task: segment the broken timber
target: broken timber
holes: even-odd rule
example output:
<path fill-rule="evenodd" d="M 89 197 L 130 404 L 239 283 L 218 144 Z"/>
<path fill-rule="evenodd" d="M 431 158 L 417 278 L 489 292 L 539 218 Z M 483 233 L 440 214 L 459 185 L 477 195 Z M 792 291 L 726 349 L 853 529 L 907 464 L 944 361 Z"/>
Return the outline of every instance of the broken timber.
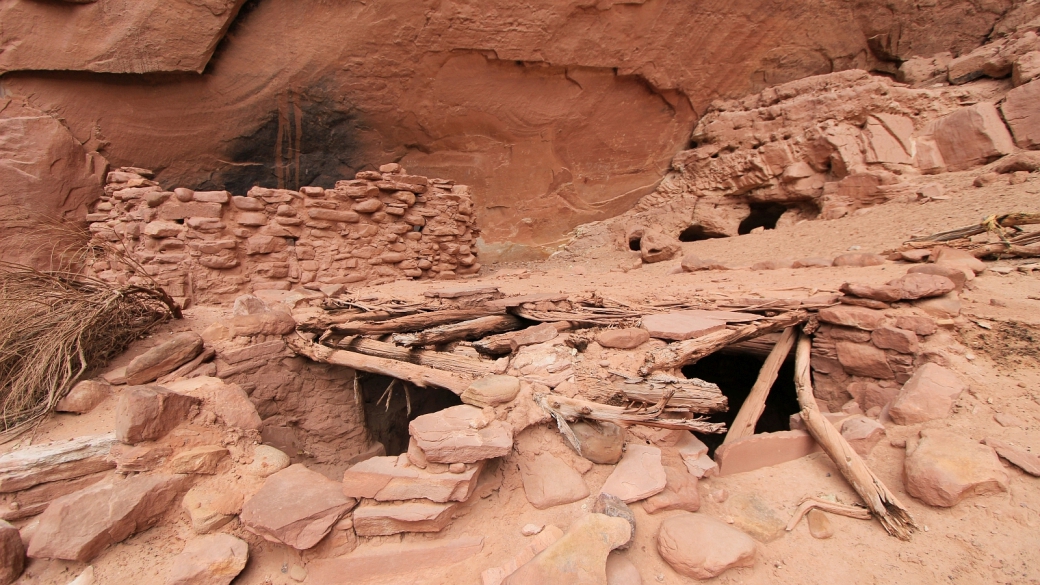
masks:
<path fill-rule="evenodd" d="M 430 328 L 414 333 L 403 333 L 394 335 L 393 340 L 396 344 L 409 347 L 436 345 L 462 340 L 479 338 L 492 333 L 499 333 L 521 328 L 523 324 L 521 320 L 511 315 L 491 315 L 457 323 Z"/>
<path fill-rule="evenodd" d="M 663 418 L 668 400 L 671 396 L 666 396 L 658 403 L 651 407 L 638 409 L 629 409 L 555 395 L 536 394 L 534 400 L 559 423 L 561 419 L 565 422 L 560 424 L 561 430 L 565 428 L 567 421 L 573 421 L 580 418 L 613 423 L 622 426 L 638 425 L 677 430 L 686 430 L 711 434 L 725 432 L 725 425 L 721 423 L 713 423 L 699 419 Z"/>
<path fill-rule="evenodd" d="M 765 408 L 766 401 L 770 390 L 777 377 L 780 369 L 794 344 L 797 334 L 796 327 L 787 327 L 762 365 L 759 375 L 748 396 L 743 403 L 724 440 L 723 445 L 753 435 L 755 427 Z"/>
<path fill-rule="evenodd" d="M 795 372 L 796 391 L 802 418 L 808 431 L 821 446 L 845 478 L 865 502 L 870 511 L 875 515 L 889 534 L 907 541 L 918 526 L 909 512 L 870 469 L 839 432 L 820 412 L 813 393 L 810 374 L 811 338 L 802 334 L 797 342 Z"/>
<path fill-rule="evenodd" d="M 675 369 L 694 362 L 726 346 L 799 324 L 808 320 L 809 314 L 804 310 L 795 310 L 732 329 L 720 330 L 697 338 L 670 344 L 666 347 L 654 350 L 648 353 L 639 371 L 640 376 L 648 376 L 654 371 Z"/>
<path fill-rule="evenodd" d="M 351 351 L 337 350 L 305 340 L 297 336 L 288 336 L 287 344 L 298 354 L 317 362 L 349 367 L 358 370 L 396 378 L 420 387 L 437 387 L 449 390 L 460 396 L 473 381 L 474 377 L 385 358 L 365 355 Z"/>
<path fill-rule="evenodd" d="M 443 310 L 421 313 L 375 322 L 356 320 L 331 324 L 329 328 L 341 334 L 348 335 L 376 335 L 392 333 L 403 333 L 421 331 L 425 329 L 457 323 L 502 313 L 502 311 L 484 308 L 464 309 Z"/>
<path fill-rule="evenodd" d="M 656 404 L 663 400 L 669 394 L 668 407 L 679 407 L 697 413 L 724 412 L 728 410 L 728 399 L 715 384 L 696 379 L 678 378 L 662 374 L 656 374 L 645 380 L 638 378 L 627 379 L 621 389 L 626 398 L 633 401 Z"/>
<path fill-rule="evenodd" d="M 483 376 L 493 373 L 493 364 L 458 355 L 441 352 L 406 348 L 358 336 L 343 339 L 337 345 L 342 348 L 365 355 L 401 361 L 447 371 L 476 376 Z"/>

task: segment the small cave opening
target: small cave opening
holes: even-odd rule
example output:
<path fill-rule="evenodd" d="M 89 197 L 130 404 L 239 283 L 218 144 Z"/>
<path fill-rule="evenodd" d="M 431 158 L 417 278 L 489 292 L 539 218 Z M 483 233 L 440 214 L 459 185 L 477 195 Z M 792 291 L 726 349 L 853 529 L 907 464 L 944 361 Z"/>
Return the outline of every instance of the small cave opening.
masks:
<path fill-rule="evenodd" d="M 780 218 L 788 209 L 784 204 L 775 203 L 750 203 L 750 214 L 738 225 L 738 235 L 744 235 L 759 227 L 769 230 L 775 229 L 777 223 Z"/>
<path fill-rule="evenodd" d="M 678 236 L 679 242 L 693 242 L 711 239 L 729 237 L 725 234 L 708 230 L 703 226 L 695 224 L 684 229 Z"/>
<path fill-rule="evenodd" d="M 382 443 L 388 456 L 396 456 L 407 451 L 409 440 L 408 426 L 411 421 L 420 416 L 462 404 L 461 398 L 448 390 L 434 387 L 419 388 L 404 381 L 387 376 L 358 372 L 357 379 L 364 407 L 365 424 L 372 440 Z"/>
<path fill-rule="evenodd" d="M 688 378 L 696 378 L 717 384 L 729 401 L 729 411 L 709 416 L 710 422 L 723 422 L 729 428 L 754 385 L 765 358 L 749 353 L 727 353 L 717 352 L 682 368 L 683 375 Z M 790 416 L 800 411 L 794 381 L 794 360 L 792 354 L 782 365 L 767 398 L 765 408 L 755 427 L 755 434 L 790 430 Z M 713 456 L 716 448 L 722 444 L 725 434 L 712 435 L 698 435 L 710 449 L 709 453 Z"/>
<path fill-rule="evenodd" d="M 629 243 L 629 250 L 634 251 L 640 251 L 641 247 L 641 237 L 633 237 L 635 236 L 629 238 L 628 245 Z"/>

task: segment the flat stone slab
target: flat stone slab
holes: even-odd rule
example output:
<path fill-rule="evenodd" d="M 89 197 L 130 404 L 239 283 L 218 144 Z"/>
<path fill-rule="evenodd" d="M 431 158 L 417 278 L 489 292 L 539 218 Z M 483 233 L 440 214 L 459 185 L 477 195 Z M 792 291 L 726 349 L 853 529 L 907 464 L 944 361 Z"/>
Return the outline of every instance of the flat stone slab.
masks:
<path fill-rule="evenodd" d="M 409 423 L 409 432 L 425 455 L 428 461 L 438 463 L 473 463 L 477 461 L 508 455 L 513 445 L 512 427 L 501 421 L 486 421 L 481 409 L 468 405 L 461 405 L 418 417 Z"/>
<path fill-rule="evenodd" d="M 634 502 L 654 495 L 664 490 L 667 483 L 667 479 L 661 460 L 661 450 L 657 447 L 635 443 L 629 443 L 625 453 L 615 469 L 608 478 L 601 489 L 601 493 L 612 495 L 628 503 Z"/>
<path fill-rule="evenodd" d="M 403 575 L 461 562 L 481 552 L 483 547 L 483 537 L 463 537 L 450 540 L 441 540 L 419 544 L 384 544 L 377 546 L 360 548 L 340 557 L 312 561 L 307 565 L 308 583 L 319 583 L 325 585 L 351 584 L 389 575 Z M 399 582 L 410 582 L 402 577 Z"/>
<path fill-rule="evenodd" d="M 361 462 L 346 470 L 343 479 L 343 493 L 349 497 L 359 499 L 373 499 L 379 501 L 396 501 L 423 498 L 440 503 L 452 501 L 459 502 L 466 501 L 472 493 L 483 466 L 483 462 L 467 465 L 462 473 L 434 473 L 409 464 L 402 464 L 401 458 L 394 456 L 374 457 Z"/>
<path fill-rule="evenodd" d="M 178 496 L 188 485 L 188 476 L 158 474 L 137 476 L 124 479 L 110 479 L 55 500 L 39 517 L 39 524 L 30 541 L 28 555 L 33 558 L 45 558 L 84 562 L 89 562 L 108 546 L 122 541 L 134 534 L 154 526 L 174 504 Z"/>
<path fill-rule="evenodd" d="M 353 513 L 354 529 L 358 536 L 384 536 L 408 532 L 441 532 L 451 521 L 458 503 L 438 503 L 427 500 L 413 500 L 400 502 L 382 503 L 366 499 Z"/>
<path fill-rule="evenodd" d="M 321 540 L 343 516 L 356 504 L 356 500 L 343 495 L 341 484 L 299 464 L 295 464 L 269 476 L 260 490 L 244 504 L 240 517 L 243 524 L 248 530 L 270 541 L 283 543 L 299 550 L 311 548 Z"/>
<path fill-rule="evenodd" d="M 719 466 L 719 475 L 723 476 L 746 472 L 795 460 L 820 450 L 820 446 L 808 432 L 800 430 L 756 434 L 721 446 L 716 450 L 715 459 Z"/>
<path fill-rule="evenodd" d="M 649 333 L 650 337 L 667 340 L 679 341 L 701 337 L 708 334 L 725 329 L 726 325 L 725 321 L 682 312 L 673 312 L 642 316 L 642 325 Z"/>

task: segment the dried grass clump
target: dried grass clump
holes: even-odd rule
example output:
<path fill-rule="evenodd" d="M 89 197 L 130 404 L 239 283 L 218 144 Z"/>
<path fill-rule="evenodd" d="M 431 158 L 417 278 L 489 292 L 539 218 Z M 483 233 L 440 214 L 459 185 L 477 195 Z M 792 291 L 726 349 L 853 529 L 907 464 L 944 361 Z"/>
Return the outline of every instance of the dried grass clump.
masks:
<path fill-rule="evenodd" d="M 0 263 L 0 438 L 22 431 L 53 409 L 57 403 L 86 373 L 104 365 L 111 358 L 124 351 L 128 345 L 179 310 L 166 293 L 157 287 L 130 286 L 118 288 L 73 270 L 42 271 L 16 264 Z"/>

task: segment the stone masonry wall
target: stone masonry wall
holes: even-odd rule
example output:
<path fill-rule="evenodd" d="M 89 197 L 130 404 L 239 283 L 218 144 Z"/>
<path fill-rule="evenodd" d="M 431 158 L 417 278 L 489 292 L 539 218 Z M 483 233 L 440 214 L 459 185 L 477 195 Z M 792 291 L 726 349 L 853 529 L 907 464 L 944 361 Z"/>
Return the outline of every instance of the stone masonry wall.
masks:
<path fill-rule="evenodd" d="M 243 197 L 223 191 L 194 191 L 182 188 L 166 191 L 151 179 L 151 171 L 125 167 L 108 174 L 104 195 L 87 218 L 93 238 L 119 246 L 175 298 L 186 303 L 217 303 L 231 301 L 239 294 L 261 290 L 289 290 L 295 283 L 311 289 L 343 289 L 352 284 L 381 282 L 404 278 L 451 279 L 480 271 L 473 244 L 479 230 L 475 227 L 474 206 L 467 187 L 448 180 L 409 175 L 398 164 L 386 164 L 376 171 L 359 172 L 354 180 L 338 181 L 333 189 L 306 186 L 297 191 L 254 187 Z M 107 259 L 92 266 L 101 279 L 122 284 L 139 278 Z"/>

